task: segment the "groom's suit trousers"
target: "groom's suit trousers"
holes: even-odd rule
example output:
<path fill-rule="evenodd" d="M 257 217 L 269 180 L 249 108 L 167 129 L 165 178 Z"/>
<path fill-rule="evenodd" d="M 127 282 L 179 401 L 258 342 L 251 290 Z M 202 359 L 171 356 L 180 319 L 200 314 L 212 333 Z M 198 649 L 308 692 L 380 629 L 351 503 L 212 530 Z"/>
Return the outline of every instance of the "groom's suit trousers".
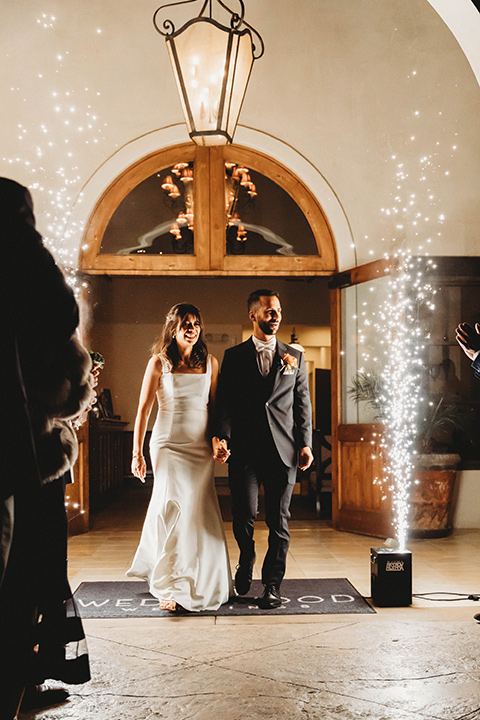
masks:
<path fill-rule="evenodd" d="M 290 516 L 289 507 L 296 477 L 298 448 L 311 446 L 311 410 L 306 369 L 302 354 L 297 350 L 279 341 L 269 374 L 264 377 L 259 370 L 254 342 L 250 340 L 226 350 L 219 379 L 217 398 L 217 412 L 214 435 L 228 440 L 231 455 L 229 459 L 229 485 L 231 489 L 234 533 L 240 550 L 240 565 L 247 566 L 254 557 L 253 530 L 258 508 L 258 493 L 260 486 L 264 486 L 266 523 L 269 529 L 268 550 L 262 567 L 262 580 L 265 585 L 280 585 L 284 575 L 289 542 L 288 520 Z M 293 357 L 296 361 L 295 370 L 287 372 L 284 356 Z"/>
<path fill-rule="evenodd" d="M 290 537 L 288 526 L 290 515 L 289 507 L 294 486 L 295 468 L 288 468 L 280 460 L 276 452 L 267 452 L 265 450 L 260 456 L 251 455 L 248 459 L 232 458 L 229 470 L 229 483 L 232 499 L 233 531 L 240 550 L 240 557 L 239 561 L 242 566 L 247 566 L 253 558 L 255 553 L 254 532 L 254 524 L 258 510 L 258 498 L 260 485 L 264 485 L 265 513 L 265 520 L 269 529 L 268 548 L 262 567 L 262 584 L 267 585 L 273 584 L 279 586 L 284 576 Z"/>

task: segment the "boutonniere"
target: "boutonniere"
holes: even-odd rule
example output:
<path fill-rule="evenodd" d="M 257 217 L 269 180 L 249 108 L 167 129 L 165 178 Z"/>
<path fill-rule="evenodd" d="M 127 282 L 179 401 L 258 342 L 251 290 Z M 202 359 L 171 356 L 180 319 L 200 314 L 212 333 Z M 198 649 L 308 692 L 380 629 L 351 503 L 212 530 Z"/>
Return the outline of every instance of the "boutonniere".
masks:
<path fill-rule="evenodd" d="M 295 374 L 298 370 L 297 358 L 285 352 L 281 360 L 281 373 L 284 375 L 290 375 Z"/>

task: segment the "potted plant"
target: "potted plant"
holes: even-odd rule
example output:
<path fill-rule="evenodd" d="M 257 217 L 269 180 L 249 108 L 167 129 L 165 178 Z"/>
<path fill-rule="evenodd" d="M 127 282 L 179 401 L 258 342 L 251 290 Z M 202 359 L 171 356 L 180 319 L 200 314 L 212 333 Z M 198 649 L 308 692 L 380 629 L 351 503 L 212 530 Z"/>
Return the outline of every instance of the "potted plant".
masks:
<path fill-rule="evenodd" d="M 409 533 L 410 537 L 443 537 L 451 533 L 455 493 L 456 468 L 462 459 L 455 450 L 458 437 L 468 437 L 469 416 L 461 406 L 447 399 L 442 395 L 428 395 L 424 392 L 425 398 L 420 404 L 419 413 L 420 421 L 415 434 L 416 445 L 414 474 L 410 492 Z M 374 422 L 386 422 L 385 404 L 386 400 L 381 377 L 373 373 L 357 372 L 347 393 L 355 403 L 366 403 L 375 413 Z"/>

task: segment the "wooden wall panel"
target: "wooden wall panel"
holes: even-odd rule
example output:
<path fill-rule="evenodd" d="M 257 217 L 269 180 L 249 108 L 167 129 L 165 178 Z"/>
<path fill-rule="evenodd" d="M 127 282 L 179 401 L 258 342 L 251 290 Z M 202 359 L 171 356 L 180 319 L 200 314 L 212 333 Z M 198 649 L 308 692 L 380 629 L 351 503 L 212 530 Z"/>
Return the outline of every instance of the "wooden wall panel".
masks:
<path fill-rule="evenodd" d="M 374 481 L 382 478 L 383 461 L 378 436 L 381 431 L 382 426 L 378 424 L 360 424 L 358 425 L 340 425 L 338 431 L 338 474 L 336 486 L 336 503 L 335 526 L 339 529 L 380 537 L 388 537 L 392 533 L 391 520 L 391 500 L 388 493 L 386 499 L 382 499 L 384 492 L 381 486 Z"/>
<path fill-rule="evenodd" d="M 78 447 L 78 457 L 73 469 L 73 478 L 74 482 L 66 486 L 65 498 L 68 522 L 68 531 L 70 535 L 74 535 L 88 532 L 89 528 L 89 443 L 88 422 L 85 422 L 77 431 Z"/>

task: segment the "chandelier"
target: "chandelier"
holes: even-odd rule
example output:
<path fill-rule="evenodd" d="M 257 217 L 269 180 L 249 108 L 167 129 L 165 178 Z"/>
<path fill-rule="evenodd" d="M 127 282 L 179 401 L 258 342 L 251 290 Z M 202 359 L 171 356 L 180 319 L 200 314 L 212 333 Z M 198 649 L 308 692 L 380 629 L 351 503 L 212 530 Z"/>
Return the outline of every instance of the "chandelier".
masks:
<path fill-rule="evenodd" d="M 191 252 L 193 248 L 193 237 L 194 205 L 193 183 L 194 179 L 193 163 L 183 162 L 174 165 L 164 179 L 161 186 L 166 197 L 170 198 L 173 207 L 182 207 L 170 229 L 172 236 L 173 247 L 176 253 L 182 253 Z M 251 179 L 250 171 L 247 167 L 230 162 L 225 162 L 225 200 L 226 222 L 226 241 L 228 250 L 232 254 L 241 254 L 245 252 L 245 242 L 247 238 L 247 232 L 240 216 L 240 203 L 244 207 L 252 204 L 257 194 L 256 186 Z"/>
<path fill-rule="evenodd" d="M 260 34 L 244 20 L 245 9 L 243 0 L 237 0 L 241 11 L 237 14 L 220 0 L 214 2 L 230 15 L 230 26 L 223 25 L 212 17 L 213 0 L 204 0 L 198 15 L 187 22 L 177 31 L 171 19 L 166 19 L 159 25 L 161 11 L 174 6 L 188 4 L 199 0 L 185 0 L 160 6 L 153 15 L 153 22 L 156 30 L 165 38 L 190 138 L 198 145 L 211 146 L 232 143 L 234 134 L 254 60 L 259 59 L 264 53 L 264 44 Z M 253 36 L 255 36 L 258 47 L 254 43 Z"/>

